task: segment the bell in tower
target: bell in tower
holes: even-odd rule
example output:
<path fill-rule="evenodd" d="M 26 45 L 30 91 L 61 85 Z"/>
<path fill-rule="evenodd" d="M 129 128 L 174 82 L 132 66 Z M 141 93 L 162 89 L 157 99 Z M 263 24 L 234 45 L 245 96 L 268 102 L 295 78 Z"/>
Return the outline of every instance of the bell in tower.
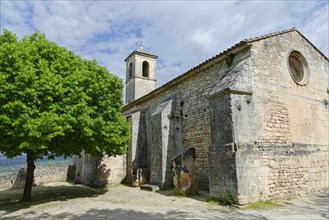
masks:
<path fill-rule="evenodd" d="M 128 104 L 147 94 L 156 89 L 156 83 L 157 79 L 156 74 L 156 61 L 158 57 L 154 55 L 149 52 L 145 51 L 141 44 L 140 48 L 134 51 L 125 59 L 126 65 L 126 103 Z"/>

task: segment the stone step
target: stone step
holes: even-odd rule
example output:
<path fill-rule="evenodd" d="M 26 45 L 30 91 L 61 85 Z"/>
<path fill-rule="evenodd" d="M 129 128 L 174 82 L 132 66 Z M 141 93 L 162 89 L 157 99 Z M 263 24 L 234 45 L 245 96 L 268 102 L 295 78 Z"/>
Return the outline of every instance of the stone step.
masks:
<path fill-rule="evenodd" d="M 139 187 L 143 190 L 156 192 L 154 191 L 156 191 L 160 190 L 159 186 L 155 185 L 148 184 L 144 184 Z"/>

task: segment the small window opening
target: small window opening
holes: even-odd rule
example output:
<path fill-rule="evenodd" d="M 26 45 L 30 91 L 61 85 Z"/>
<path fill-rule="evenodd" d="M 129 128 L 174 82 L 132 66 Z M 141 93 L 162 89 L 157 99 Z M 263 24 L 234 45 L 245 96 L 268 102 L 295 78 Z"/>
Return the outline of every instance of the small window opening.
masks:
<path fill-rule="evenodd" d="M 145 77 L 149 77 L 149 63 L 146 61 L 145 60 L 142 64 L 142 76 Z"/>
<path fill-rule="evenodd" d="M 132 75 L 132 63 L 129 63 L 129 76 L 131 79 Z"/>

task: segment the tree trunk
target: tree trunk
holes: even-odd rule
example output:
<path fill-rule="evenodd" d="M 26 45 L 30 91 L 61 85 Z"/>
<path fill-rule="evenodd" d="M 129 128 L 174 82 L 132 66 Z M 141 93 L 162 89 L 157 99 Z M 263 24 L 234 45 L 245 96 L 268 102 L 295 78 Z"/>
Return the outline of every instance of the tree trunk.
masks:
<path fill-rule="evenodd" d="M 23 202 L 30 201 L 31 201 L 32 197 L 31 196 L 33 183 L 34 175 L 35 164 L 34 163 L 35 157 L 33 152 L 32 151 L 28 151 L 27 154 L 27 160 L 26 158 L 27 164 L 27 173 L 26 180 L 25 184 L 23 197 L 22 200 Z"/>

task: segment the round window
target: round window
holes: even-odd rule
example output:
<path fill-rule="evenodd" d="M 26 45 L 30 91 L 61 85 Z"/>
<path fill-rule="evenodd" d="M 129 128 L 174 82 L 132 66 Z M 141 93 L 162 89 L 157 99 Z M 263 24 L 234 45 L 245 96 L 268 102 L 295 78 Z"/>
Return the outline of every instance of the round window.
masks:
<path fill-rule="evenodd" d="M 290 53 L 288 61 L 290 74 L 292 78 L 297 84 L 301 85 L 305 85 L 308 83 L 309 77 L 309 72 L 307 63 L 305 59 L 302 55 L 302 54 L 296 51 L 294 51 Z"/>

